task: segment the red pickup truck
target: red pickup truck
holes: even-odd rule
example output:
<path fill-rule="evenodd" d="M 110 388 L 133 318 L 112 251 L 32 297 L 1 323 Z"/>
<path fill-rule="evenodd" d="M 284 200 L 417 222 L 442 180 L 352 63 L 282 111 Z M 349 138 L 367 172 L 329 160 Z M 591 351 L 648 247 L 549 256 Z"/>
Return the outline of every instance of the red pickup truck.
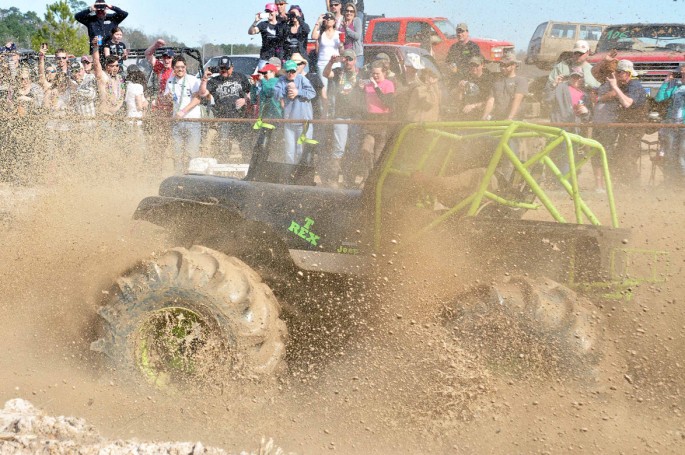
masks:
<path fill-rule="evenodd" d="M 365 44 L 390 44 L 405 45 L 421 47 L 432 53 L 438 63 L 444 63 L 448 52 L 452 45 L 457 42 L 455 26 L 445 17 L 404 17 L 386 18 L 373 18 L 367 25 L 364 41 Z M 505 54 L 514 53 L 514 46 L 512 42 L 491 39 L 471 38 L 472 41 L 478 45 L 484 58 L 489 61 L 499 61 Z"/>
<path fill-rule="evenodd" d="M 618 53 L 616 59 L 626 59 L 632 61 L 640 81 L 645 88 L 648 95 L 655 96 L 660 85 L 671 72 L 680 72 L 680 65 L 685 63 L 685 23 L 637 23 L 629 24 L 610 25 L 604 30 L 597 44 L 597 52 L 588 59 L 589 63 L 596 64 L 602 61 L 608 53 L 615 49 Z"/>

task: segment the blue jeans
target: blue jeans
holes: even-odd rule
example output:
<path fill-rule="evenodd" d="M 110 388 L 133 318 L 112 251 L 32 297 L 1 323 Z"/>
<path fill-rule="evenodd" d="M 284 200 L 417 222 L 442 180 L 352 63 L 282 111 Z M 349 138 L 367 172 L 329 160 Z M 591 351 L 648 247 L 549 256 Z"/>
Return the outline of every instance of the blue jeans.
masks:
<path fill-rule="evenodd" d="M 199 156 L 201 137 L 201 123 L 179 121 L 174 124 L 172 128 L 172 136 L 174 143 L 174 169 L 177 174 L 183 173 L 187 168 L 187 162 L 191 159 Z"/>
<path fill-rule="evenodd" d="M 685 178 L 685 130 L 681 129 L 677 129 L 665 128 L 660 131 L 660 137 L 662 144 L 664 155 L 664 170 L 665 178 L 673 183 L 682 183 Z"/>
<path fill-rule="evenodd" d="M 291 164 L 298 164 L 302 158 L 304 144 L 298 144 L 297 142 L 298 138 L 302 135 L 304 126 L 303 124 L 285 124 L 284 127 L 285 155 L 285 162 Z M 309 125 L 306 135 L 310 140 L 313 136 L 313 126 Z"/>

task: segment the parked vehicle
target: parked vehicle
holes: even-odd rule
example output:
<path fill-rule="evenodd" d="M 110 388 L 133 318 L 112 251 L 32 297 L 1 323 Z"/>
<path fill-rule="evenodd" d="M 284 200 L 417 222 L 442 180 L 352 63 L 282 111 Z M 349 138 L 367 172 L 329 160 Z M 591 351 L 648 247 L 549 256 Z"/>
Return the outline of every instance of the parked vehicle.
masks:
<path fill-rule="evenodd" d="M 638 78 L 650 96 L 654 96 L 663 81 L 669 73 L 679 71 L 679 65 L 685 62 L 685 23 L 653 23 L 647 24 L 638 23 L 634 24 L 622 24 L 609 26 L 605 29 L 598 42 L 596 54 L 590 57 L 589 62 L 595 64 L 601 62 L 610 51 L 617 50 L 616 58 L 629 60 L 633 62 Z"/>
<path fill-rule="evenodd" d="M 369 20 L 364 40 L 364 44 L 395 44 L 421 47 L 432 53 L 438 63 L 443 64 L 452 45 L 457 42 L 456 27 L 445 17 L 399 17 L 389 18 L 383 17 Z M 511 42 L 493 39 L 475 38 L 470 39 L 478 45 L 484 58 L 489 61 L 499 61 L 505 54 L 514 53 L 514 46 Z"/>
<path fill-rule="evenodd" d="M 240 73 L 249 77 L 250 76 L 257 73 L 257 68 L 259 60 L 259 54 L 243 54 L 241 55 L 229 55 L 215 56 L 209 59 L 204 65 L 203 69 L 211 68 L 213 73 L 218 73 L 218 63 L 221 58 L 224 57 L 230 58 L 234 67 L 234 71 Z"/>
<path fill-rule="evenodd" d="M 537 27 L 530 40 L 525 63 L 534 65 L 543 70 L 550 71 L 560 56 L 564 52 L 570 51 L 577 40 L 584 40 L 588 42 L 591 50 L 595 48 L 603 30 L 608 26 L 606 24 L 571 22 L 548 21 L 542 23 Z"/>

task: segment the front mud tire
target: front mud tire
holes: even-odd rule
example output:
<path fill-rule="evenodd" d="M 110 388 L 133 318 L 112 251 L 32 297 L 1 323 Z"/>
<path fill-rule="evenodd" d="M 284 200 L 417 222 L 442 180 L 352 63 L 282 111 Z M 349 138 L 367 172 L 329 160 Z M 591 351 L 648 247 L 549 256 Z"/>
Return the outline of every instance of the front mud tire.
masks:
<path fill-rule="evenodd" d="M 176 248 L 167 251 L 160 256 L 143 262 L 122 275 L 106 294 L 106 298 L 98 313 L 102 317 L 101 338 L 91 344 L 91 349 L 104 353 L 115 369 L 141 374 L 150 382 L 161 387 L 191 383 L 212 384 L 222 383 L 227 377 L 255 379 L 272 377 L 284 369 L 286 326 L 280 318 L 280 306 L 270 289 L 252 269 L 240 260 L 202 246 L 194 246 L 190 249 Z"/>
<path fill-rule="evenodd" d="M 460 338 L 480 351 L 490 363 L 505 370 L 516 370 L 522 373 L 534 372 L 544 375 L 554 372 L 563 375 L 586 379 L 598 376 L 597 366 L 599 362 L 601 338 L 600 319 L 591 301 L 559 283 L 543 277 L 535 278 L 514 276 L 486 285 L 479 285 L 457 296 L 446 308 L 446 321 Z"/>

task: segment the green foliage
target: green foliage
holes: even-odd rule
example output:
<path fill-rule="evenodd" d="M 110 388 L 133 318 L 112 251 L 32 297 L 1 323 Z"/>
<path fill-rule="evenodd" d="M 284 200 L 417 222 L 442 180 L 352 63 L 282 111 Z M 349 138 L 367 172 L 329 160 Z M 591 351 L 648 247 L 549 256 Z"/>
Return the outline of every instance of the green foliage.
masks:
<path fill-rule="evenodd" d="M 37 28 L 41 26 L 42 21 L 35 12 L 30 11 L 26 13 L 22 13 L 17 7 L 11 7 L 8 9 L 0 9 L 0 37 L 3 41 L 0 44 L 3 45 L 9 41 L 13 41 L 19 48 L 26 48 L 30 47 L 31 41 L 31 36 Z"/>
<path fill-rule="evenodd" d="M 68 0 L 68 3 L 71 10 L 73 14 L 75 14 L 79 12 L 88 8 L 89 8 L 89 4 L 83 1 L 77 0 Z"/>
<path fill-rule="evenodd" d="M 54 3 L 47 6 L 47 11 L 44 17 L 44 21 L 41 26 L 31 38 L 32 47 L 37 50 L 42 42 L 47 42 L 51 53 L 59 48 L 63 48 L 69 53 L 76 55 L 88 53 L 89 49 L 87 35 L 85 29 L 75 20 L 71 9 L 66 0 L 59 0 Z"/>

